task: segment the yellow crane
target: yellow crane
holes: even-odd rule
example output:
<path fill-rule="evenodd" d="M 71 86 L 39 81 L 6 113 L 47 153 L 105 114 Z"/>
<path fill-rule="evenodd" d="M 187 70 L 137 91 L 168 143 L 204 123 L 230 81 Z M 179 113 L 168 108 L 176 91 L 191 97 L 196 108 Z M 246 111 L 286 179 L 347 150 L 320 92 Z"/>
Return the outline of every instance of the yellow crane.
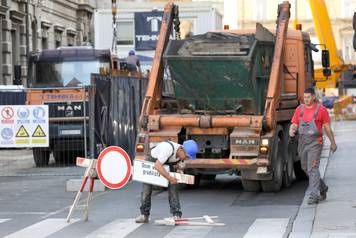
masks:
<path fill-rule="evenodd" d="M 319 68 L 315 69 L 314 76 L 316 83 L 316 87 L 320 89 L 331 88 L 336 88 L 338 80 L 342 73 L 350 69 L 351 65 L 346 65 L 343 59 L 338 54 L 334 36 L 327 8 L 324 0 L 309 0 L 309 3 L 311 10 L 316 31 L 319 41 L 320 45 L 325 46 L 326 49 L 328 49 L 330 57 L 330 62 L 331 76 L 325 77 L 323 73 L 323 68 Z"/>

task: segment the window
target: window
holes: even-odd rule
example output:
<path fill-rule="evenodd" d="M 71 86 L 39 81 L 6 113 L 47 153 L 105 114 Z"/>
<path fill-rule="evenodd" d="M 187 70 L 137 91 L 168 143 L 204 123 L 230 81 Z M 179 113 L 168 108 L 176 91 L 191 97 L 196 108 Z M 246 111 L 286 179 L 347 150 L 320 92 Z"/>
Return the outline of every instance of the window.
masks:
<path fill-rule="evenodd" d="M 345 61 L 349 61 L 356 60 L 356 53 L 355 53 L 352 45 L 353 39 L 353 35 L 351 34 L 346 34 L 348 35 L 344 35 L 343 38 L 342 43 L 343 47 L 342 49 L 343 57 Z"/>
<path fill-rule="evenodd" d="M 354 12 L 356 5 L 356 1 L 354 0 L 343 0 L 342 3 L 342 17 L 345 18 L 349 18 L 353 17 Z"/>
<path fill-rule="evenodd" d="M 120 21 L 118 24 L 118 37 L 117 44 L 120 45 L 133 45 L 134 43 L 134 26 L 133 21 Z"/>
<path fill-rule="evenodd" d="M 266 4 L 267 0 L 254 0 L 253 14 L 254 20 L 259 21 L 267 20 L 266 19 L 267 6 Z"/>
<path fill-rule="evenodd" d="M 48 42 L 47 38 L 42 38 L 42 49 L 48 49 Z"/>

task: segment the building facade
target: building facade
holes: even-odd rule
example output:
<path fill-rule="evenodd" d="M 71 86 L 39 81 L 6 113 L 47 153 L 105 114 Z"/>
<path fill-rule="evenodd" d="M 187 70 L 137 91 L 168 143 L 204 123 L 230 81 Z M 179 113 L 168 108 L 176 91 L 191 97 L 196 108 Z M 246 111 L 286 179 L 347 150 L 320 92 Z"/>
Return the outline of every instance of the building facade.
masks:
<path fill-rule="evenodd" d="M 334 36 L 340 56 L 344 59 L 345 63 L 356 63 L 356 54 L 353 49 L 352 44 L 353 29 L 352 26 L 352 19 L 356 6 L 356 0 L 324 0 L 327 7 L 333 31 Z M 237 20 L 238 18 L 237 26 L 241 29 L 255 27 L 256 22 L 260 22 L 265 26 L 272 29 L 276 28 L 275 22 L 277 18 L 277 7 L 281 0 L 237 0 L 238 5 L 237 8 Z M 297 19 L 298 23 L 301 23 L 303 30 L 309 33 L 313 43 L 319 43 L 316 33 L 311 11 L 310 9 L 309 0 L 290 0 L 291 6 L 291 23 L 293 19 Z M 316 53 L 314 56 L 316 63 L 320 62 L 320 54 Z"/>
<path fill-rule="evenodd" d="M 146 12 L 163 11 L 167 1 L 144 1 L 140 2 L 136 1 L 118 1 L 118 11 L 116 18 L 118 24 L 117 29 L 118 38 L 116 42 L 116 53 L 121 58 L 125 58 L 131 49 L 135 49 L 137 54 L 142 57 L 141 66 L 144 66 L 143 69 L 149 69 L 151 65 L 154 54 L 154 50 L 141 50 L 135 48 L 135 42 L 139 37 L 135 31 L 135 13 L 140 12 Z M 202 2 L 188 1 L 174 1 L 179 7 L 180 29 L 182 37 L 191 33 L 193 35 L 206 33 L 210 30 L 218 30 L 222 29 L 223 24 L 222 22 L 223 16 L 212 2 Z M 112 48 L 113 35 L 112 18 L 111 5 L 106 2 L 106 4 L 102 3 L 97 6 L 99 8 L 94 11 L 94 32 L 95 37 L 94 42 L 95 48 L 102 49 Z M 159 34 L 159 30 L 157 27 L 155 34 Z"/>
<path fill-rule="evenodd" d="M 91 45 L 91 41 L 90 27 L 94 8 L 91 1 L 87 0 L 0 0 L 0 30 L 1 38 L 0 51 L 3 55 L 0 58 L 0 85 L 11 85 L 14 81 L 14 72 L 15 66 L 21 66 L 21 77 L 23 85 L 26 86 L 27 66 L 27 56 L 28 52 L 44 49 L 51 49 L 63 46 L 72 46 Z M 28 20 L 25 19 L 28 15 Z"/>

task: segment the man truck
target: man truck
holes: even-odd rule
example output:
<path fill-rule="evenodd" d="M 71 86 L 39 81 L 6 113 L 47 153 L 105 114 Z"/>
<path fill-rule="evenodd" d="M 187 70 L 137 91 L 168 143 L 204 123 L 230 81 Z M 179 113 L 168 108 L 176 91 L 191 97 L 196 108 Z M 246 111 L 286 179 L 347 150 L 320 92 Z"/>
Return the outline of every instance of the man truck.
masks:
<path fill-rule="evenodd" d="M 33 148 L 33 152 L 34 160 L 37 166 L 43 166 L 48 164 L 51 151 L 57 163 L 70 163 L 74 161 L 77 156 L 84 156 L 84 151 L 86 147 L 85 142 L 88 137 L 87 129 L 89 112 L 88 101 L 88 90 L 91 80 L 91 73 L 99 73 L 100 69 L 104 69 L 109 70 L 111 65 L 111 57 L 110 50 L 97 50 L 90 47 L 64 47 L 64 48 L 41 50 L 43 51 L 32 53 L 29 58 L 28 79 L 27 104 L 32 105 L 48 105 L 49 109 L 49 136 L 50 142 L 48 148 Z"/>
<path fill-rule="evenodd" d="M 173 27 L 179 37 L 178 7 L 171 2 L 166 5 L 147 90 L 140 118 L 141 130 L 137 138 L 135 159 L 145 160 L 153 146 L 160 141 L 170 140 L 180 143 L 187 139 L 194 139 L 200 145 L 197 159 L 186 161 L 185 172 L 195 175 L 196 185 L 202 176 L 213 178 L 220 173 L 236 174 L 240 176 L 244 190 L 270 192 L 279 191 L 283 184 L 286 188 L 291 185 L 294 174 L 298 177 L 303 176 L 297 152 L 297 143 L 288 136 L 291 119 L 296 108 L 302 101 L 304 89 L 313 85 L 314 77 L 312 53 L 313 48 L 308 34 L 299 30 L 287 29 L 290 15 L 290 4 L 286 1 L 279 5 L 276 31 L 270 31 L 259 24 L 253 30 L 226 30 L 219 32 L 210 32 L 185 39 L 170 39 L 171 31 Z M 162 90 L 167 77 L 168 71 L 174 86 L 173 96 L 168 97 Z"/>

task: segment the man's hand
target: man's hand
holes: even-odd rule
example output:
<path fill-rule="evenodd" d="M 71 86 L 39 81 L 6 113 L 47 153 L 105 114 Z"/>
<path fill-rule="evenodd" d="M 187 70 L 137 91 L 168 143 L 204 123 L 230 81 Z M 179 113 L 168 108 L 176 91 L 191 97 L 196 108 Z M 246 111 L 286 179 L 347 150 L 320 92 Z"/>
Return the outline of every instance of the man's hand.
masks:
<path fill-rule="evenodd" d="M 294 137 L 297 131 L 297 125 L 296 124 L 292 124 L 290 127 L 289 133 L 290 137 Z"/>
<path fill-rule="evenodd" d="M 169 181 L 170 184 L 174 185 L 178 184 L 178 180 L 174 177 L 170 176 Z"/>
<path fill-rule="evenodd" d="M 337 148 L 337 147 L 336 143 L 332 143 L 331 146 L 331 150 L 334 154 L 336 152 Z"/>
<path fill-rule="evenodd" d="M 334 137 L 330 124 L 331 123 L 325 123 L 324 125 L 323 123 L 323 128 L 324 128 L 327 135 L 331 143 L 331 149 L 333 153 L 337 150 L 337 147 Z"/>

